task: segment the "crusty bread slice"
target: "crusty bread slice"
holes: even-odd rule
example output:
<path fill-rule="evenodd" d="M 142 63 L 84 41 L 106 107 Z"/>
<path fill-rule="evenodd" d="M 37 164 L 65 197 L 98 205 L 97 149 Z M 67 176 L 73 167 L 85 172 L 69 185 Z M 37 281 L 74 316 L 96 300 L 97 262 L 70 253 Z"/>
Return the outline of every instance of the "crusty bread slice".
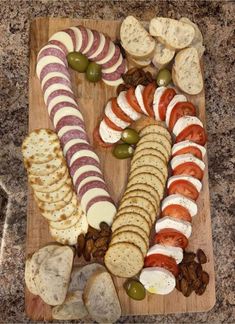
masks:
<path fill-rule="evenodd" d="M 120 35 L 121 43 L 124 49 L 134 58 L 143 60 L 151 57 L 154 51 L 155 45 L 155 41 L 136 18 L 132 16 L 127 16 L 124 20 L 121 25 L 120 31 Z"/>
<path fill-rule="evenodd" d="M 113 323 L 117 321 L 121 315 L 121 308 L 117 293 L 114 284 L 110 275 L 107 271 L 102 271 L 102 270 L 94 273 L 89 279 L 84 289 L 83 295 L 83 299 L 86 307 L 89 313 L 93 320 L 97 321 L 99 323 Z"/>
<path fill-rule="evenodd" d="M 151 58 L 143 59 L 140 60 L 140 59 L 133 58 L 132 56 L 127 54 L 127 58 L 128 60 L 133 66 L 141 68 L 145 67 L 151 64 Z"/>
<path fill-rule="evenodd" d="M 203 88 L 203 81 L 200 64 L 199 57 L 197 51 L 194 47 L 190 47 L 181 51 L 177 54 L 175 58 L 175 62 L 172 71 L 172 77 L 175 84 L 177 86 L 184 92 L 191 95 L 195 95 L 201 92 Z"/>
<path fill-rule="evenodd" d="M 190 25 L 179 21 L 174 19 L 159 17 L 151 19 L 149 27 L 149 31 L 152 36 L 157 37 L 158 41 L 173 49 L 182 49 L 190 45 L 194 37 L 195 33 L 194 28 Z"/>
<path fill-rule="evenodd" d="M 173 58 L 175 54 L 175 50 L 167 47 L 163 44 L 159 42 L 156 42 L 156 44 L 154 54 L 152 60 L 153 65 L 159 69 L 163 68 L 164 67 L 169 63 L 170 63 Z"/>

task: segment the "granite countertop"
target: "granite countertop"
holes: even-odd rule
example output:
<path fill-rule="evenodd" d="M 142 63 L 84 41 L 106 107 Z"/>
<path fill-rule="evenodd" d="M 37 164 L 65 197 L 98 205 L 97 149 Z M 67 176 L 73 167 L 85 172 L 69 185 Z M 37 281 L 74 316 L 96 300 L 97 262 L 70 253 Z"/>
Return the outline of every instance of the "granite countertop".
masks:
<path fill-rule="evenodd" d="M 20 148 L 21 142 L 27 133 L 28 121 L 28 103 L 29 29 L 31 21 L 36 17 L 43 16 L 106 19 L 121 19 L 131 13 L 143 20 L 155 15 L 179 18 L 183 16 L 187 16 L 199 25 L 204 36 L 206 51 L 204 59 L 205 65 L 205 75 L 209 168 L 209 178 L 213 235 L 216 278 L 216 303 L 213 309 L 206 313 L 184 314 L 161 316 L 150 316 L 122 317 L 119 322 L 174 323 L 196 323 L 200 322 L 213 323 L 222 323 L 235 322 L 234 308 L 235 298 L 233 289 L 235 280 L 234 273 L 232 249 L 233 245 L 232 235 L 234 231 L 233 216 L 235 210 L 234 165 L 235 122 L 234 113 L 235 98 L 234 91 L 234 42 L 234 25 L 235 7 L 233 1 L 147 1 L 94 1 L 12 0 L 0 0 L 0 51 L 1 59 L 0 80 L 1 84 L 0 99 L 0 240 L 0 323 L 22 323 L 29 322 L 24 313 L 24 261 L 26 226 L 27 180 L 21 157 Z"/>

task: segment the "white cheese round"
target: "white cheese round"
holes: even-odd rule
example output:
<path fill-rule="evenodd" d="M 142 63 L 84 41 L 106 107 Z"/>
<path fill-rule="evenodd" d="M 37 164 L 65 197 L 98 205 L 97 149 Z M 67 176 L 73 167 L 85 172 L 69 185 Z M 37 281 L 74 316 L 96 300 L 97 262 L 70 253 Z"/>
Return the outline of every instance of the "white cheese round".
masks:
<path fill-rule="evenodd" d="M 127 116 L 128 116 L 133 120 L 138 120 L 141 116 L 141 114 L 137 112 L 131 107 L 126 98 L 126 91 L 121 91 L 117 98 L 117 102 L 119 106 Z"/>
<path fill-rule="evenodd" d="M 181 195 L 177 194 L 173 194 L 166 197 L 162 202 L 161 209 L 162 211 L 167 207 L 171 205 L 179 205 L 187 209 L 192 217 L 194 217 L 197 213 L 198 210 L 197 205 L 194 201 Z"/>
<path fill-rule="evenodd" d="M 124 121 L 115 115 L 115 114 L 112 109 L 112 105 L 111 101 L 109 101 L 106 106 L 105 109 L 105 115 L 117 126 L 122 128 L 123 129 L 124 129 L 130 125 L 130 123 Z"/>
<path fill-rule="evenodd" d="M 155 225 L 155 229 L 156 233 L 164 229 L 174 229 L 185 235 L 188 239 L 189 238 L 192 232 L 192 226 L 190 222 L 185 221 L 177 219 L 173 217 L 168 216 L 164 216 L 166 217 L 161 218 L 157 221 Z"/>
<path fill-rule="evenodd" d="M 195 186 L 198 192 L 200 192 L 202 188 L 202 184 L 199 180 L 194 177 L 186 175 L 174 175 L 176 176 L 171 176 L 168 180 L 167 184 L 167 188 L 169 188 L 172 183 L 176 181 L 183 180 L 185 180 L 189 182 Z"/>
<path fill-rule="evenodd" d="M 202 127 L 203 127 L 203 125 L 199 118 L 194 116 L 181 116 L 183 117 L 179 118 L 174 126 L 173 130 L 173 134 L 176 136 L 177 136 L 186 128 L 191 125 L 198 125 Z"/>
<path fill-rule="evenodd" d="M 206 153 L 206 151 L 205 147 L 202 146 L 198 144 L 188 140 L 187 140 L 180 142 L 173 145 L 172 150 L 172 155 L 174 155 L 180 150 L 187 147 L 192 147 L 190 146 L 198 148 L 201 152 L 202 153 L 202 157 L 204 157 Z"/>
<path fill-rule="evenodd" d="M 173 171 L 177 166 L 178 166 L 185 163 L 190 162 L 192 162 L 199 166 L 202 171 L 204 171 L 205 167 L 205 163 L 191 154 L 181 154 L 183 155 L 178 155 L 174 157 L 173 158 L 171 161 L 171 167 Z"/>
<path fill-rule="evenodd" d="M 138 85 L 135 90 L 135 96 L 139 105 L 141 109 L 145 115 L 149 115 L 148 114 L 145 107 L 143 99 L 143 92 L 145 87 L 142 85 Z"/>
<path fill-rule="evenodd" d="M 166 121 L 165 119 L 167 127 L 169 127 L 169 124 L 171 113 L 176 104 L 180 102 L 186 102 L 187 100 L 187 99 L 184 95 L 180 94 L 179 95 L 175 95 L 168 105 L 167 107 L 166 114 Z"/>
<path fill-rule="evenodd" d="M 155 117 L 155 119 L 160 121 L 161 119 L 159 113 L 159 103 L 162 95 L 167 88 L 163 86 L 159 87 L 155 90 L 153 102 L 153 109 Z"/>
<path fill-rule="evenodd" d="M 112 129 L 106 124 L 104 120 L 102 120 L 99 127 L 99 133 L 102 140 L 106 143 L 115 143 L 120 140 L 121 136 L 121 131 L 117 131 Z"/>
<path fill-rule="evenodd" d="M 155 254 L 160 254 L 171 257 L 175 259 L 177 264 L 178 264 L 182 261 L 183 257 L 183 249 L 179 247 L 163 246 L 165 245 L 160 244 L 156 244 L 151 247 L 150 248 L 147 253 L 147 256 Z"/>

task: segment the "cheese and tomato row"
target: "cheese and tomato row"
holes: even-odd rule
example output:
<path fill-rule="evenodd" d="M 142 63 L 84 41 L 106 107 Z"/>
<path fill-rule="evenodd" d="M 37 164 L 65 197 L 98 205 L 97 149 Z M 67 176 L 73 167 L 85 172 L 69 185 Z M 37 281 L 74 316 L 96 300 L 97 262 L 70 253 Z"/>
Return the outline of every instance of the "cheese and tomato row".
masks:
<path fill-rule="evenodd" d="M 125 91 L 120 92 L 117 98 L 112 98 L 107 104 L 104 111 L 104 115 L 98 127 L 94 132 L 94 138 L 97 143 L 104 147 L 115 143 L 120 140 L 123 129 L 127 127 L 133 122 L 137 120 L 143 115 L 149 116 L 159 121 L 165 121 L 167 128 L 174 134 L 176 143 L 186 140 L 191 140 L 200 145 L 204 145 L 206 141 L 206 137 L 202 122 L 196 116 L 196 109 L 192 103 L 188 101 L 184 95 L 176 93 L 175 89 L 162 86 L 157 88 L 155 83 L 151 83 L 146 86 L 139 85 L 135 88 L 133 87 Z"/>
<path fill-rule="evenodd" d="M 82 209 L 86 213 L 88 222 L 92 227 L 99 228 L 99 224 L 103 221 L 111 225 L 116 209 L 109 194 L 101 171 L 99 159 L 90 144 L 85 128 L 83 116 L 76 101 L 72 88 L 66 55 L 74 51 L 87 55 L 88 59 L 94 61 L 102 66 L 102 78 L 105 83 L 112 85 L 122 82 L 121 75 L 126 70 L 126 63 L 122 56 L 119 47 L 112 42 L 109 37 L 103 35 L 95 30 L 91 30 L 82 26 L 68 28 L 58 32 L 51 36 L 48 43 L 42 48 L 38 54 L 37 60 L 36 73 L 40 81 L 43 94 L 44 101 L 47 107 L 50 118 L 59 138 L 64 155 L 66 158 L 70 174 L 78 197 L 81 202 Z"/>

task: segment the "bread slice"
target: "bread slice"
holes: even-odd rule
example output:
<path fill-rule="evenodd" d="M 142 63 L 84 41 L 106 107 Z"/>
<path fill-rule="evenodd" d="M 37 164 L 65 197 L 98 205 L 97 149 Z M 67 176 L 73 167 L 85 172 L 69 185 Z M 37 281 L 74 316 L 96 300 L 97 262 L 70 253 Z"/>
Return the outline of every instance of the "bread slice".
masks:
<path fill-rule="evenodd" d="M 152 36 L 157 37 L 158 41 L 169 47 L 173 49 L 182 49 L 190 45 L 194 37 L 195 33 L 194 28 L 190 25 L 179 21 L 174 19 L 159 17 L 151 19 L 149 27 L 149 31 Z"/>
<path fill-rule="evenodd" d="M 88 281 L 84 289 L 83 295 L 83 299 L 86 307 L 90 315 L 93 320 L 99 323 L 113 323 L 117 321 L 121 315 L 121 308 L 117 293 L 114 284 L 110 275 L 107 271 L 98 271 L 91 276 Z"/>
<path fill-rule="evenodd" d="M 151 64 L 151 58 L 143 59 L 140 60 L 140 59 L 133 58 L 131 55 L 127 55 L 127 58 L 128 60 L 133 66 L 141 68 L 146 67 Z"/>
<path fill-rule="evenodd" d="M 175 62 L 172 71 L 172 77 L 175 84 L 177 86 L 184 92 L 191 95 L 195 95 L 201 92 L 203 88 L 203 81 L 200 64 L 199 57 L 197 51 L 194 47 L 190 47 L 181 51 L 177 54 L 175 58 Z"/>
<path fill-rule="evenodd" d="M 62 320 L 75 320 L 82 319 L 88 315 L 88 313 L 83 301 L 83 297 L 82 296 L 83 292 L 78 290 L 77 291 L 68 293 L 64 302 L 62 305 L 59 305 L 52 308 L 52 317 L 53 319 Z"/>
<path fill-rule="evenodd" d="M 156 44 L 154 54 L 152 60 L 153 65 L 159 69 L 163 68 L 172 61 L 173 58 L 175 54 L 175 50 L 167 47 L 163 44 L 159 42 L 156 42 Z"/>
<path fill-rule="evenodd" d="M 121 43 L 124 49 L 134 58 L 141 60 L 149 58 L 153 55 L 154 50 L 155 46 L 155 41 L 136 18 L 132 16 L 127 16 L 124 20 L 121 25 L 120 31 L 120 35 Z"/>

